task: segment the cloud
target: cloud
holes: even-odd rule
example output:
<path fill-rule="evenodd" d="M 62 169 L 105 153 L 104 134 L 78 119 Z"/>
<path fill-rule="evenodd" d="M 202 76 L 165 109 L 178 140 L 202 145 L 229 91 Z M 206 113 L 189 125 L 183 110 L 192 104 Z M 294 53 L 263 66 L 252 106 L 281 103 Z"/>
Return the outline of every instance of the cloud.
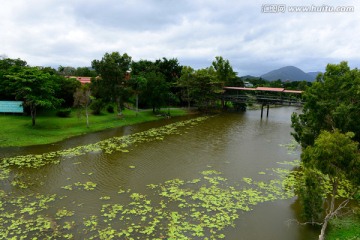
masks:
<path fill-rule="evenodd" d="M 222 1 L 206 0 L 126 0 L 120 1 L 114 0 L 74 1 L 36 0 L 30 1 L 20 0 L 4 1 L 0 10 L 0 54 L 5 54 L 10 57 L 25 59 L 30 65 L 60 66 L 90 66 L 92 60 L 101 58 L 105 52 L 119 51 L 121 53 L 128 53 L 135 60 L 144 59 L 153 60 L 164 57 L 178 59 L 181 64 L 199 68 L 208 67 L 217 55 L 229 60 L 235 70 L 241 75 L 249 74 L 258 75 L 283 66 L 294 65 L 306 71 L 323 70 L 327 63 L 337 63 L 346 59 L 353 68 L 360 65 L 358 38 L 360 38 L 360 13 L 360 4 L 353 1 L 342 1 L 341 6 L 355 6 L 355 13 L 311 13 L 307 12 L 261 13 L 263 1 L 254 1 L 245 3 L 234 0 Z M 307 6 L 325 4 L 318 0 L 292 1 L 292 5 Z M 337 6 L 338 2 L 328 0 L 327 5 Z"/>

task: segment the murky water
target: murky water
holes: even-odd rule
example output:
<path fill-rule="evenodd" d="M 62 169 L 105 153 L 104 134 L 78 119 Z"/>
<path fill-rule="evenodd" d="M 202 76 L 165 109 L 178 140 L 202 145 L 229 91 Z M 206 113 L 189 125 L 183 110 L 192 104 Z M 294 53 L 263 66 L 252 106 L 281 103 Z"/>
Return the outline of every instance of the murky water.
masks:
<path fill-rule="evenodd" d="M 298 109 L 291 107 L 271 108 L 269 118 L 260 119 L 260 111 L 248 111 L 244 113 L 225 113 L 211 117 L 191 127 L 182 127 L 177 134 L 170 134 L 159 140 L 130 144 L 126 152 L 116 151 L 110 154 L 96 151 L 73 157 L 63 157 L 59 164 L 52 164 L 36 169 L 14 169 L 10 177 L 0 182 L 2 188 L 8 196 L 15 197 L 56 194 L 56 200 L 49 203 L 49 207 L 41 212 L 58 225 L 64 224 L 66 218 L 55 218 L 59 210 L 65 208 L 72 213 L 67 217 L 73 225 L 65 230 L 71 233 L 70 239 L 81 239 L 91 237 L 91 233 L 82 231 L 83 225 L 78 224 L 91 216 L 99 216 L 105 204 L 126 204 L 130 202 L 129 198 L 120 194 L 119 191 L 144 194 L 156 202 L 158 198 L 147 186 L 151 184 L 160 185 L 169 180 L 178 179 L 189 181 L 201 177 L 201 172 L 211 169 L 222 173 L 230 186 L 238 186 L 244 177 L 256 180 L 267 180 L 271 176 L 258 174 L 272 168 L 279 168 L 278 162 L 291 161 L 299 158 L 299 152 L 290 154 L 286 148 L 280 145 L 292 142 L 290 123 L 290 114 Z M 253 206 L 251 211 L 238 211 L 239 218 L 235 220 L 233 227 L 229 226 L 221 231 L 226 239 L 257 239 L 294 239 L 301 240 L 316 239 L 318 234 L 316 230 L 288 222 L 297 217 L 296 197 L 282 200 L 266 201 Z M 33 147 L 0 149 L 0 158 L 28 154 L 41 154 L 93 143 L 116 136 L 129 135 L 170 124 L 179 118 L 121 128 L 70 139 L 56 144 Z M 86 191 L 84 184 L 90 182 L 97 185 Z M 25 187 L 12 183 L 15 181 L 26 183 Z M 201 236 L 193 239 L 203 239 Z"/>

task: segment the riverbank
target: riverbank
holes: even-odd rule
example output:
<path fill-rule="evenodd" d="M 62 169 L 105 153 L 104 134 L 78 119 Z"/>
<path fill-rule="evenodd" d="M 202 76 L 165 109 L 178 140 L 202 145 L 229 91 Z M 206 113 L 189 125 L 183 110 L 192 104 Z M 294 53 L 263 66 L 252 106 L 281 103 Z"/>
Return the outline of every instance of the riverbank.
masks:
<path fill-rule="evenodd" d="M 68 118 L 62 118 L 56 116 L 56 112 L 52 111 L 44 113 L 40 113 L 37 117 L 35 126 L 31 126 L 31 118 L 28 116 L 4 115 L 0 115 L 1 128 L 0 135 L 0 147 L 11 147 L 26 146 L 46 144 L 57 142 L 68 138 L 102 130 L 112 128 L 135 124 L 163 119 L 168 112 L 168 110 L 162 112 L 165 114 L 153 114 L 151 110 L 141 111 L 138 114 L 134 111 L 127 109 L 123 111 L 123 115 L 120 117 L 115 113 L 109 113 L 105 112 L 100 115 L 89 115 L 89 121 L 90 125 L 88 129 L 86 123 L 86 119 L 83 115 L 80 119 L 74 110 Z M 170 113 L 171 116 L 182 116 L 188 114 L 187 109 L 171 108 Z"/>
<path fill-rule="evenodd" d="M 337 239 L 346 240 L 356 240 L 360 239 L 360 216 L 359 214 L 355 214 L 350 216 L 342 218 L 337 218 L 333 219 L 330 223 L 329 230 L 326 235 L 326 239 L 329 240 L 339 240 Z"/>

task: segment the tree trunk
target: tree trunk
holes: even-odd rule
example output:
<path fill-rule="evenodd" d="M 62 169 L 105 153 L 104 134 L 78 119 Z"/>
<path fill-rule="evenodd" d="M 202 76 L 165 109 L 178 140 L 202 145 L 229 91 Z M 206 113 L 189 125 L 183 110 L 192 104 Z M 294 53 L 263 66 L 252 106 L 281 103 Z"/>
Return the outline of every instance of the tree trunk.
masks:
<path fill-rule="evenodd" d="M 88 110 L 88 106 L 85 107 L 86 115 L 86 120 L 87 128 L 89 128 L 89 117 Z"/>
<path fill-rule="evenodd" d="M 36 126 L 35 125 L 36 121 L 35 123 L 36 115 L 36 106 L 33 104 L 30 105 L 30 109 L 32 120 L 32 126 Z"/>
<path fill-rule="evenodd" d="M 138 105 L 138 94 L 136 94 L 136 117 L 138 114 L 138 110 L 139 112 Z"/>
<path fill-rule="evenodd" d="M 188 105 L 188 109 L 190 109 L 190 101 L 191 103 L 189 93 L 189 89 L 187 86 L 187 97 Z"/>
<path fill-rule="evenodd" d="M 117 104 L 118 116 L 121 116 L 122 114 L 121 103 L 121 99 L 122 98 L 118 97 L 116 99 Z"/>
<path fill-rule="evenodd" d="M 337 179 L 333 179 L 332 182 L 332 193 L 330 205 L 329 211 L 326 216 L 323 223 L 321 230 L 321 232 L 319 236 L 319 240 L 324 240 L 325 238 L 325 233 L 329 220 L 334 216 L 335 202 L 335 198 L 337 191 L 338 183 Z"/>

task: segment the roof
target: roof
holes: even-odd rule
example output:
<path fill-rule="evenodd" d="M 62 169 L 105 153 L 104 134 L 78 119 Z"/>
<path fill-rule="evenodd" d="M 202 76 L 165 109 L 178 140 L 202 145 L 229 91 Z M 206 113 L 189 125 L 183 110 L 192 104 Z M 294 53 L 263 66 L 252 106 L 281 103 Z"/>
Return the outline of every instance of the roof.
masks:
<path fill-rule="evenodd" d="M 289 93 L 293 93 L 300 94 L 304 91 L 294 90 L 284 90 L 284 92 Z"/>
<path fill-rule="evenodd" d="M 300 94 L 304 91 L 294 90 L 285 90 L 284 88 L 280 88 L 262 87 L 253 88 L 239 87 L 224 87 L 224 89 L 233 90 L 237 90 L 254 91 L 263 91 L 278 92 L 291 93 Z"/>
<path fill-rule="evenodd" d="M 74 78 L 81 82 L 83 84 L 90 83 L 91 81 L 91 77 L 80 77 L 72 76 L 68 76 L 68 78 Z"/>
<path fill-rule="evenodd" d="M 263 91 L 267 91 L 278 92 L 282 92 L 286 89 L 282 88 L 278 88 L 264 87 L 257 87 L 256 90 Z"/>

